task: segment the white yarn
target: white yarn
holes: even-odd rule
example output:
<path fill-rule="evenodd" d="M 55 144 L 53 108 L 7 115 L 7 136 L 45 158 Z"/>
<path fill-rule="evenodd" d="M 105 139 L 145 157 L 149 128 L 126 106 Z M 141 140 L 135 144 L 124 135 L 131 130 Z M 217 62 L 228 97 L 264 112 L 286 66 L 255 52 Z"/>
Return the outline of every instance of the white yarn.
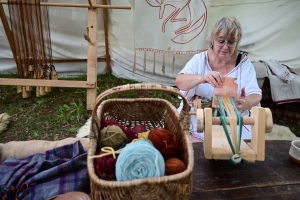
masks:
<path fill-rule="evenodd" d="M 4 131 L 7 127 L 7 125 L 8 125 L 10 121 L 9 120 L 10 116 L 6 113 L 2 113 L 1 115 L 0 113 L 0 133 Z"/>

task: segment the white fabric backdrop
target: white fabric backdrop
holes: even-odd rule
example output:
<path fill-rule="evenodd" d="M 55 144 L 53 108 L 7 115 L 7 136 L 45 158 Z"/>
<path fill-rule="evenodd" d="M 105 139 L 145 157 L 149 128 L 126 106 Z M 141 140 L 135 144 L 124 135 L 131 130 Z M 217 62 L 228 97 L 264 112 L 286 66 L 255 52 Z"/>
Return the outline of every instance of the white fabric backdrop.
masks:
<path fill-rule="evenodd" d="M 172 0 L 159 2 L 155 0 L 141 0 L 139 1 L 135 1 L 134 26 L 134 41 L 136 50 L 145 51 L 149 51 L 173 54 L 194 54 L 203 51 L 205 42 L 205 35 L 207 19 L 210 4 L 210 0 L 202 0 L 180 1 Z"/>
<path fill-rule="evenodd" d="M 216 20 L 224 16 L 235 16 L 241 22 L 243 29 L 243 37 L 241 43 L 241 49 L 249 52 L 249 56 L 252 61 L 258 61 L 262 59 L 276 60 L 291 67 L 296 73 L 300 74 L 300 53 L 299 49 L 300 45 L 300 0 L 233 0 L 229 1 L 215 0 L 211 0 L 209 11 L 206 35 L 209 33 Z M 137 53 L 137 62 L 135 75 L 132 73 L 134 54 L 134 26 L 135 0 L 110 0 L 109 2 L 114 5 L 128 5 L 133 8 L 130 10 L 125 10 L 113 9 L 109 10 L 109 39 L 111 63 L 113 74 L 120 77 L 137 80 L 143 82 L 173 85 L 177 74 L 191 55 L 180 55 L 175 57 L 175 70 L 172 69 L 173 56 L 166 56 L 166 70 L 164 74 L 161 69 L 162 63 L 162 56 L 158 55 L 156 57 L 155 73 L 153 73 L 153 54 L 147 54 L 146 72 L 143 69 L 143 53 Z M 53 53 L 54 59 L 60 59 L 87 58 L 87 43 L 84 39 L 87 23 L 87 9 L 81 8 L 73 8 L 49 7 L 51 33 Z M 17 70 L 14 62 L 2 24 L 0 22 L 0 73 Z M 61 63 L 55 65 L 59 75 L 70 75 L 79 74 L 86 71 L 86 63 Z M 105 54 L 102 16 L 102 10 L 98 8 L 99 16 L 98 56 L 103 58 Z M 76 0 L 51 0 L 51 2 L 88 3 L 88 1 Z M 105 62 L 98 62 L 98 73 L 104 73 L 105 67 Z M 7 16 L 8 18 L 8 12 L 7 5 L 3 5 Z"/>

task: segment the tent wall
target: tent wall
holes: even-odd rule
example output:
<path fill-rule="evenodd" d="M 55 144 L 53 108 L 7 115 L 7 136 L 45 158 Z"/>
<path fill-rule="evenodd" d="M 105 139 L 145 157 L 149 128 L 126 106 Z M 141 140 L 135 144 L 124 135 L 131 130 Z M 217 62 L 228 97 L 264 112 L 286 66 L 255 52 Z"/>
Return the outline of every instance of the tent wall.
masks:
<path fill-rule="evenodd" d="M 300 0 L 233 0 L 229 1 L 217 0 L 211 0 L 208 15 L 207 32 L 206 34 L 210 32 L 216 20 L 224 16 L 234 16 L 239 20 L 242 25 L 243 31 L 243 37 L 239 49 L 249 52 L 249 56 L 252 61 L 258 61 L 263 59 L 276 60 L 288 66 L 297 73 L 300 74 L 300 54 L 299 50 L 300 42 L 300 37 L 298 36 L 300 32 Z M 134 61 L 134 29 L 139 27 L 133 27 L 134 22 L 135 0 L 111 0 L 107 2 L 113 5 L 124 5 L 131 6 L 132 10 L 125 10 L 111 9 L 108 11 L 109 15 L 109 43 L 112 73 L 119 77 L 137 80 L 142 82 L 174 85 L 174 81 L 177 74 L 192 55 L 175 55 L 175 66 L 174 71 L 172 62 L 173 58 L 171 55 L 166 55 L 165 59 L 166 63 L 166 70 L 164 74 L 162 71 L 162 55 L 156 55 L 155 70 L 153 74 L 153 53 L 147 52 L 146 70 L 143 69 L 144 55 L 142 52 L 137 52 L 136 61 L 137 61 L 135 74 L 132 72 Z M 87 42 L 84 38 L 87 24 L 87 9 L 83 8 L 49 7 L 50 24 L 53 54 L 54 60 L 71 59 L 87 59 Z M 16 71 L 16 66 L 1 22 L 0 24 L 0 73 L 12 72 Z M 77 75 L 86 72 L 86 62 L 76 63 L 71 63 L 56 63 L 55 66 L 60 76 Z M 98 57 L 105 58 L 104 33 L 102 19 L 102 9 L 98 9 L 98 30 Z M 83 3 L 82 0 L 53 0 L 50 2 Z M 105 73 L 105 62 L 98 62 L 98 73 Z M 7 5 L 3 5 L 4 9 L 9 20 Z"/>

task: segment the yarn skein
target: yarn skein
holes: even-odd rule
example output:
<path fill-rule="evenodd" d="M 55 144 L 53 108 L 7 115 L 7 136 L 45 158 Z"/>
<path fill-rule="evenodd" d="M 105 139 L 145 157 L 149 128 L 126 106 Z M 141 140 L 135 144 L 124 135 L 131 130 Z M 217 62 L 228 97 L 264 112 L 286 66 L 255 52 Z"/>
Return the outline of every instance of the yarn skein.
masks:
<path fill-rule="evenodd" d="M 119 155 L 116 164 L 116 177 L 117 181 L 125 181 L 144 178 L 149 177 L 157 177 L 164 176 L 165 172 L 165 163 L 163 158 L 160 152 L 155 148 L 150 140 L 145 139 L 143 140 L 138 140 L 132 143 L 126 145 Z"/>
<path fill-rule="evenodd" d="M 126 135 L 129 143 L 133 141 L 132 140 L 139 138 L 138 137 L 137 133 L 135 132 L 130 128 L 126 128 L 124 132 Z"/>
<path fill-rule="evenodd" d="M 100 135 L 101 135 L 99 143 L 100 147 L 108 147 L 117 148 L 123 144 L 121 143 L 127 142 L 127 138 L 126 134 L 122 131 L 122 129 L 115 125 L 111 125 L 104 128 L 100 131 Z"/>
<path fill-rule="evenodd" d="M 102 157 L 94 159 L 94 163 L 95 173 L 102 179 L 107 180 L 111 180 L 115 179 L 115 171 L 116 159 L 112 156 L 114 155 L 107 155 Z M 95 154 L 97 155 L 101 155 L 105 153 L 106 152 L 100 151 Z"/>
<path fill-rule="evenodd" d="M 145 131 L 147 132 L 142 132 L 138 133 L 138 139 L 148 139 L 148 136 L 150 131 Z"/>
<path fill-rule="evenodd" d="M 101 123 L 101 125 L 100 129 L 102 129 L 108 126 L 114 125 L 117 126 L 122 129 L 123 133 L 124 132 L 127 137 L 127 139 L 129 143 L 133 140 L 138 138 L 138 137 L 137 133 L 130 128 L 125 128 L 118 122 L 114 120 L 105 120 L 105 121 Z"/>
<path fill-rule="evenodd" d="M 181 160 L 177 158 L 171 158 L 165 161 L 165 171 L 166 175 L 172 175 L 180 173 L 186 170 L 187 167 L 186 167 L 185 163 Z"/>
<path fill-rule="evenodd" d="M 165 160 L 169 159 L 170 158 L 180 158 L 181 156 L 181 149 L 178 141 L 177 136 L 168 130 L 164 128 L 157 128 L 150 130 L 148 137 L 148 138 L 153 144 L 161 153 Z"/>
<path fill-rule="evenodd" d="M 134 126 L 132 130 L 138 134 L 138 133 L 145 132 L 147 131 L 145 125 L 141 124 L 140 125 L 136 125 L 135 128 Z"/>
<path fill-rule="evenodd" d="M 124 127 L 119 123 L 117 121 L 113 120 L 106 120 L 102 122 L 100 128 L 101 129 L 102 129 L 108 126 L 115 125 L 122 129 L 123 133 L 125 131 Z"/>

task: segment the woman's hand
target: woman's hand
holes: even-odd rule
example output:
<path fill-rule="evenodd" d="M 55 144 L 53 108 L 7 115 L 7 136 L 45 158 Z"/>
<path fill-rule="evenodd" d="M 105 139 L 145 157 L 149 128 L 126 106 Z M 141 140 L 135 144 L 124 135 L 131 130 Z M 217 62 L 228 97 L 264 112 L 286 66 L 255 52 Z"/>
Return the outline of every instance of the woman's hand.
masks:
<path fill-rule="evenodd" d="M 237 109 L 240 110 L 245 110 L 247 107 L 247 103 L 246 99 L 247 101 L 246 97 L 245 88 L 242 88 L 240 98 L 236 100 L 237 105 Z"/>
<path fill-rule="evenodd" d="M 240 110 L 252 110 L 250 109 L 254 106 L 258 106 L 262 97 L 261 95 L 257 94 L 251 94 L 247 96 L 246 95 L 245 88 L 242 88 L 240 98 L 239 97 L 236 101 L 237 109 Z"/>
<path fill-rule="evenodd" d="M 211 71 L 211 72 L 205 75 L 204 76 L 205 81 L 210 84 L 214 87 L 221 87 L 223 83 L 224 79 L 224 78 L 220 72 L 215 71 Z"/>

